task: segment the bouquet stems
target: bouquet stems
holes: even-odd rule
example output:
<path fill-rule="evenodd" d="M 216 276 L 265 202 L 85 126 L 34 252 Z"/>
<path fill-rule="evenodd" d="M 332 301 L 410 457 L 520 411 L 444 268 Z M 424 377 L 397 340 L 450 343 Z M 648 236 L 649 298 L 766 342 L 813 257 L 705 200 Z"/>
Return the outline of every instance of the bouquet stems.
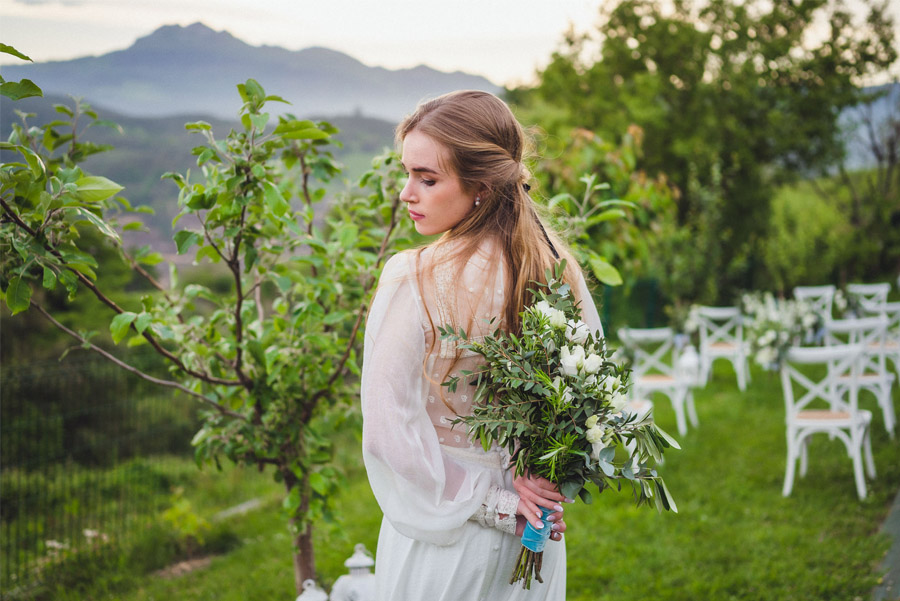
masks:
<path fill-rule="evenodd" d="M 521 580 L 524 589 L 530 590 L 532 578 L 543 584 L 540 572 L 542 565 L 544 546 L 551 533 L 551 523 L 547 521 L 548 516 L 553 512 L 549 509 L 541 507 L 541 517 L 544 527 L 540 530 L 535 529 L 530 522 L 526 523 L 525 530 L 521 538 L 522 546 L 514 567 L 513 573 L 510 580 L 510 585 Z"/>

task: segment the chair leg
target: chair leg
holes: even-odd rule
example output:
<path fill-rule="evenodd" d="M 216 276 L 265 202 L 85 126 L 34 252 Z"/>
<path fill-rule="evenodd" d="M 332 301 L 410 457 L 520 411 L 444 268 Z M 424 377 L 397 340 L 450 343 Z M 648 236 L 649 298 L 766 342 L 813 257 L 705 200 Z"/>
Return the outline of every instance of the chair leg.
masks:
<path fill-rule="evenodd" d="M 687 432 L 687 425 L 685 415 L 685 394 L 681 391 L 673 391 L 669 397 L 672 405 L 675 412 L 677 428 L 680 436 L 685 436 Z"/>
<path fill-rule="evenodd" d="M 858 495 L 861 501 L 866 498 L 867 494 L 863 470 L 863 465 L 860 447 L 855 447 L 851 454 L 852 456 L 855 482 Z"/>
<path fill-rule="evenodd" d="M 863 448 L 867 474 L 873 480 L 876 476 L 876 471 L 871 449 L 871 442 L 868 428 L 867 427 L 863 435 Z"/>
<path fill-rule="evenodd" d="M 735 368 L 737 375 L 738 388 L 742 392 L 746 390 L 747 382 L 747 365 L 744 358 L 739 356 L 732 362 Z"/>
<path fill-rule="evenodd" d="M 688 413 L 689 418 L 691 423 L 694 427 L 698 427 L 699 423 L 695 406 L 694 401 L 692 390 L 687 389 L 685 395 Z"/>
<path fill-rule="evenodd" d="M 808 452 L 809 436 L 804 437 L 800 444 L 799 459 L 800 466 L 799 467 L 799 474 L 801 478 L 805 477 L 807 473 L 808 465 Z"/>
<path fill-rule="evenodd" d="M 797 459 L 796 444 L 793 433 L 789 430 L 787 434 L 787 455 L 785 476 L 782 493 L 783 497 L 787 497 L 791 494 L 793 485 L 795 469 L 795 464 Z"/>
<path fill-rule="evenodd" d="M 891 395 L 891 385 L 889 384 L 885 386 L 882 386 L 879 392 L 879 404 L 882 410 L 884 418 L 885 426 L 890 438 L 893 439 L 895 435 L 896 418 Z"/>

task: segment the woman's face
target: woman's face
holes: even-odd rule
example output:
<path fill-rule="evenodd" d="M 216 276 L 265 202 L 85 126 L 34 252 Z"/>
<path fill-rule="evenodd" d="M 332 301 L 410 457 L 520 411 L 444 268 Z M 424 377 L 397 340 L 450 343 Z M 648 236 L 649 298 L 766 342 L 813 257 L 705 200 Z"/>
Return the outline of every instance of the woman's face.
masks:
<path fill-rule="evenodd" d="M 403 139 L 401 164 L 409 176 L 399 198 L 406 203 L 410 216 L 414 220 L 417 233 L 428 236 L 443 233 L 453 228 L 474 209 L 474 194 L 469 194 L 463 191 L 459 177 L 455 174 L 445 170 L 443 166 L 447 164 L 445 148 L 423 133 L 413 130 Z"/>

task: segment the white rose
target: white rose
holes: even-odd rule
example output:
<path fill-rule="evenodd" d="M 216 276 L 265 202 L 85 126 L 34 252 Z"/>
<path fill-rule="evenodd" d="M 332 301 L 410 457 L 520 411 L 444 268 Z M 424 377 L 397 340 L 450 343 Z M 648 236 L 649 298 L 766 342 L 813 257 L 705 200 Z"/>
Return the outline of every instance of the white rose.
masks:
<path fill-rule="evenodd" d="M 592 443 L 592 450 L 590 455 L 593 460 L 598 460 L 600 452 L 605 448 L 606 448 L 606 444 L 602 442 Z"/>
<path fill-rule="evenodd" d="M 574 376 L 578 374 L 579 370 L 583 367 L 585 358 L 585 352 L 583 347 L 575 345 L 571 351 L 567 345 L 560 348 L 561 354 L 560 362 L 562 371 L 565 375 Z"/>
<path fill-rule="evenodd" d="M 569 341 L 581 345 L 587 340 L 590 331 L 586 323 L 582 321 L 569 320 L 567 323 L 566 332 L 566 336 Z"/>
<path fill-rule="evenodd" d="M 604 432 L 602 428 L 596 425 L 588 429 L 586 433 L 586 438 L 590 443 L 594 444 L 598 443 L 602 443 Z"/>
<path fill-rule="evenodd" d="M 592 415 L 586 419 L 585 426 L 589 429 L 594 428 L 597 424 L 599 420 L 599 416 L 597 415 Z"/>
<path fill-rule="evenodd" d="M 565 313 L 562 311 L 554 309 L 551 309 L 551 313 L 549 317 L 550 321 L 550 325 L 558 329 L 564 328 L 566 325 L 566 320 Z"/>
<path fill-rule="evenodd" d="M 593 374 L 597 373 L 600 369 L 602 365 L 602 358 L 598 355 L 592 354 L 587 356 L 585 360 L 583 365 L 585 372 L 589 374 Z"/>
<path fill-rule="evenodd" d="M 611 393 L 620 387 L 621 383 L 621 380 L 619 376 L 614 377 L 608 376 L 603 380 L 603 390 L 608 393 Z"/>
<path fill-rule="evenodd" d="M 617 392 L 611 397 L 610 402 L 612 409 L 615 413 L 621 412 L 628 404 L 628 399 L 622 394 Z"/>

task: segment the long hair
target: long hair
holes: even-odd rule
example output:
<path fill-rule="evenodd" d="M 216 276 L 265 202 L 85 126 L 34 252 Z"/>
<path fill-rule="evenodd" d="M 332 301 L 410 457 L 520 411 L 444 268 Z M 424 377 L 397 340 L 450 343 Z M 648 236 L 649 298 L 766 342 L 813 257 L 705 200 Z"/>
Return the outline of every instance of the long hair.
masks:
<path fill-rule="evenodd" d="M 526 156 L 526 138 L 523 129 L 507 105 L 488 92 L 465 90 L 446 94 L 420 104 L 415 111 L 398 125 L 395 136 L 399 146 L 412 130 L 427 135 L 446 150 L 447 167 L 458 177 L 465 193 L 478 192 L 481 204 L 437 241 L 436 246 L 454 241 L 453 259 L 461 266 L 472 256 L 481 241 L 489 237 L 498 241 L 505 261 L 506 282 L 503 327 L 512 333 L 520 330 L 520 313 L 531 300 L 529 291 L 536 281 L 546 283 L 545 271 L 561 257 L 567 260 L 564 279 L 573 286 L 580 270 L 559 237 L 542 221 L 526 187 L 530 174 L 523 161 Z"/>

